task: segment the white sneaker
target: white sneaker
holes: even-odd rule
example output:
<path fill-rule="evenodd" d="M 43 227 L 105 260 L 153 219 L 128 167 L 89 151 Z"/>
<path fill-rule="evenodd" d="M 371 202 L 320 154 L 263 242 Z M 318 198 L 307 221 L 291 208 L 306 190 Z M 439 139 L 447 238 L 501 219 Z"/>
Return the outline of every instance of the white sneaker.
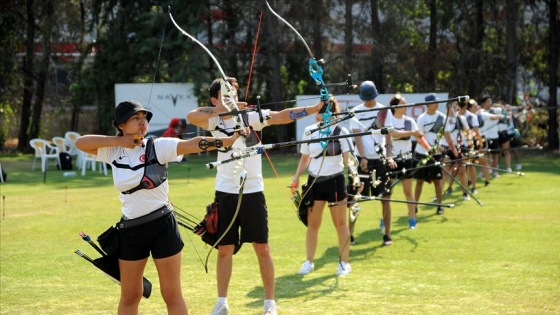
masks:
<path fill-rule="evenodd" d="M 508 168 L 507 167 L 506 172 L 511 173 L 512 171 L 512 169 L 510 168 Z"/>
<path fill-rule="evenodd" d="M 516 170 L 519 171 L 522 169 L 522 165 L 520 164 L 516 164 Z"/>
<path fill-rule="evenodd" d="M 463 199 L 464 201 L 468 201 L 471 200 L 470 196 L 466 193 L 463 194 Z"/>
<path fill-rule="evenodd" d="M 338 269 L 336 273 L 337 276 L 344 276 L 348 275 L 351 271 L 352 270 L 350 264 L 346 262 L 341 262 L 338 267 Z"/>
<path fill-rule="evenodd" d="M 229 315 L 229 307 L 227 303 L 223 303 L 217 302 L 214 307 L 211 313 L 211 315 Z"/>
<path fill-rule="evenodd" d="M 276 304 L 274 301 L 270 302 L 266 302 L 265 300 L 264 309 L 264 315 L 277 315 L 277 309 Z"/>
<path fill-rule="evenodd" d="M 302 265 L 298 273 L 301 275 L 306 275 L 310 273 L 314 270 L 314 263 L 313 263 L 308 260 L 306 260 Z"/>

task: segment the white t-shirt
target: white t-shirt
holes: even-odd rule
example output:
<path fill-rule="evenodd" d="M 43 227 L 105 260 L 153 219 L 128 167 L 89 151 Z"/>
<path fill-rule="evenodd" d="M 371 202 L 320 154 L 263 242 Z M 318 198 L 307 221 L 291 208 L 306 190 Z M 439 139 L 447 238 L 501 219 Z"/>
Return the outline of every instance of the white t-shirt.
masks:
<path fill-rule="evenodd" d="M 396 156 L 399 154 L 406 154 L 411 153 L 412 149 L 412 142 L 411 137 L 402 138 L 398 138 L 392 137 L 392 151 L 391 155 Z M 410 117 L 404 115 L 400 118 L 392 117 L 392 124 L 396 131 L 413 131 L 418 130 L 417 122 Z"/>
<path fill-rule="evenodd" d="M 327 155 L 323 155 L 323 148 L 320 142 L 316 142 L 314 143 L 302 143 L 300 149 L 300 153 L 310 155 L 311 159 L 308 167 L 308 171 L 310 175 L 315 177 L 320 176 L 327 176 L 339 173 L 344 170 L 343 158 L 342 154 L 331 156 Z M 320 137 L 320 132 L 316 131 L 307 136 L 307 132 L 318 127 L 314 124 L 305 128 L 302 140 L 316 139 Z M 352 151 L 352 146 L 350 138 L 337 139 L 340 144 L 341 153 Z M 348 130 L 343 127 L 339 126 L 340 130 L 339 135 L 349 134 Z M 331 130 L 334 131 L 335 126 L 330 126 Z"/>
<path fill-rule="evenodd" d="M 381 110 L 362 112 L 357 112 L 350 122 L 350 125 L 353 132 L 363 132 L 375 130 L 379 130 L 374 125 L 376 122 L 378 116 L 382 117 L 386 115 L 383 123 L 380 123 L 381 127 L 387 128 L 392 127 L 392 119 L 393 115 L 389 109 L 385 110 Z M 376 134 L 374 135 L 369 135 L 361 136 L 362 143 L 365 157 L 359 154 L 357 146 L 355 148 L 355 155 L 362 158 L 364 157 L 368 159 L 379 159 L 381 156 L 376 151 L 376 143 L 381 147 L 382 155 L 386 157 L 386 146 L 385 135 Z M 355 107 L 352 111 L 357 111 L 371 109 L 362 104 Z M 386 108 L 387 106 L 377 102 L 373 108 Z"/>
<path fill-rule="evenodd" d="M 264 192 L 264 183 L 262 175 L 262 161 L 260 155 L 255 155 L 243 160 L 243 167 L 247 173 L 244 189 L 244 193 Z M 238 161 L 235 161 L 218 166 L 215 185 L 215 190 L 226 193 L 239 194 L 239 189 L 235 182 L 234 171 Z M 227 137 L 225 133 L 219 130 L 215 130 L 216 127 L 223 130 L 230 131 L 234 128 L 235 123 L 233 119 L 223 119 L 220 117 L 213 117 L 208 120 L 208 129 L 214 137 Z M 247 113 L 249 125 L 256 131 L 260 131 L 267 126 L 266 120 L 261 124 L 258 113 L 254 112 Z M 231 158 L 233 151 L 231 150 L 227 152 L 218 151 L 217 157 L 219 161 Z M 243 146 L 241 136 L 236 141 L 233 146 L 239 148 Z M 263 110 L 263 116 L 269 116 L 269 110 Z M 260 145 L 259 141 L 256 145 Z"/>
<path fill-rule="evenodd" d="M 446 117 L 441 111 L 437 111 L 432 115 L 430 115 L 426 112 L 423 113 L 418 117 L 417 122 L 418 129 L 424 134 L 427 142 L 430 146 L 434 146 L 436 141 L 438 132 L 441 127 L 443 127 L 443 123 L 445 123 Z M 416 152 L 420 154 L 427 155 L 429 151 L 420 145 L 416 145 Z M 436 126 L 438 130 L 434 130 L 434 126 L 438 120 L 438 116 L 441 122 L 442 126 Z M 442 137 L 439 144 L 441 145 L 446 138 Z"/>
<path fill-rule="evenodd" d="M 121 192 L 129 190 L 139 185 L 144 174 L 144 169 L 145 155 L 147 139 L 143 139 L 144 145 L 140 147 L 136 146 L 134 148 L 116 147 L 107 147 L 99 148 L 96 160 L 111 164 L 114 184 L 115 188 Z M 122 204 L 122 214 L 129 219 L 133 219 L 148 214 L 169 203 L 168 198 L 168 182 L 167 180 L 160 185 L 152 189 L 141 189 L 131 194 L 120 194 L 119 198 Z M 154 140 L 155 151 L 159 164 L 166 164 L 170 162 L 178 162 L 182 160 L 183 156 L 177 154 L 177 146 L 180 139 L 176 138 L 158 138 Z M 115 164 L 122 165 L 118 168 Z"/>
<path fill-rule="evenodd" d="M 498 139 L 499 137 L 498 133 L 499 129 L 498 124 L 498 120 L 493 120 L 490 118 L 492 114 L 486 110 L 482 110 L 481 109 L 480 114 L 484 122 L 482 127 L 481 130 L 482 135 L 487 139 Z"/>

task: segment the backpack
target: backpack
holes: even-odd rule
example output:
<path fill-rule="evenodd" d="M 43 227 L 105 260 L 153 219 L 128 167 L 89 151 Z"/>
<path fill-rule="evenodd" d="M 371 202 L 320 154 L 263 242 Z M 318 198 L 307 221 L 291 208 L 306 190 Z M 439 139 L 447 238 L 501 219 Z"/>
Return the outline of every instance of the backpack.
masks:
<path fill-rule="evenodd" d="M 72 157 L 66 152 L 62 152 L 60 153 L 59 154 L 60 166 L 60 170 L 72 170 Z"/>

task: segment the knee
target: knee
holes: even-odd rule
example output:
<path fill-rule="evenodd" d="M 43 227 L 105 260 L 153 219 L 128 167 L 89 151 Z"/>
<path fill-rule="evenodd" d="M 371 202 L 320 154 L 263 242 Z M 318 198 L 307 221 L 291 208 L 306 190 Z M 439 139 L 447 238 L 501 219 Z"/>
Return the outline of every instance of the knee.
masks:
<path fill-rule="evenodd" d="M 166 305 L 171 306 L 186 304 L 185 300 L 179 287 L 178 289 L 169 288 L 163 289 L 162 287 L 161 292 L 161 294 Z"/>
<path fill-rule="evenodd" d="M 125 291 L 121 291 L 120 304 L 126 306 L 132 306 L 137 305 L 139 304 L 142 297 L 142 290 L 127 290 Z"/>
<path fill-rule="evenodd" d="M 270 248 L 268 244 L 269 243 L 253 243 L 253 246 L 255 250 L 256 255 L 261 258 L 269 257 L 270 255 Z"/>

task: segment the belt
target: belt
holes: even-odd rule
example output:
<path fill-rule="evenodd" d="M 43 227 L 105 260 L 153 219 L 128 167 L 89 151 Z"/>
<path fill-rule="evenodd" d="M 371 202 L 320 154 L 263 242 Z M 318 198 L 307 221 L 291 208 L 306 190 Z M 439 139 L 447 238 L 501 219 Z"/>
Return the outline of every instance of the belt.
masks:
<path fill-rule="evenodd" d="M 317 177 L 309 175 L 309 177 L 311 177 L 316 178 L 313 180 L 308 180 L 308 182 L 313 182 L 317 183 L 321 182 L 337 177 L 344 174 L 342 173 L 344 172 L 340 172 L 338 173 L 326 176 L 319 176 Z"/>
<path fill-rule="evenodd" d="M 147 223 L 153 221 L 162 217 L 172 212 L 172 210 L 166 205 L 146 215 L 133 219 L 127 219 L 123 216 L 122 220 L 117 224 L 118 229 L 124 229 L 129 228 Z"/>

